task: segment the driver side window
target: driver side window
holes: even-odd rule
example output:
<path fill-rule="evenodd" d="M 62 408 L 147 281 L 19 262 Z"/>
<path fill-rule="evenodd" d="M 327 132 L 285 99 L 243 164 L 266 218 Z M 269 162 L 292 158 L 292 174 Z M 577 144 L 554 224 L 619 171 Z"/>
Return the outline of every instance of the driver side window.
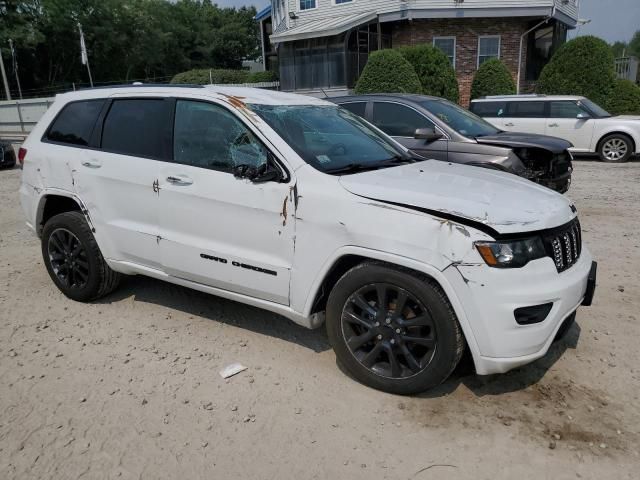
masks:
<path fill-rule="evenodd" d="M 389 135 L 395 137 L 408 137 L 413 138 L 416 130 L 423 128 L 435 128 L 434 124 L 421 114 L 409 107 L 395 103 L 383 102 L 374 102 L 372 123 L 377 127 Z"/>
<path fill-rule="evenodd" d="M 582 108 L 574 101 L 551 101 L 550 104 L 550 118 L 568 118 L 573 119 L 577 118 L 579 114 L 587 115 L 587 112 Z"/>
<path fill-rule="evenodd" d="M 206 102 L 186 100 L 177 100 L 175 116 L 174 135 L 174 162 L 192 166 L 230 172 L 238 165 L 245 165 L 257 167 L 267 164 L 268 159 L 267 150 L 246 126 L 223 107 Z"/>

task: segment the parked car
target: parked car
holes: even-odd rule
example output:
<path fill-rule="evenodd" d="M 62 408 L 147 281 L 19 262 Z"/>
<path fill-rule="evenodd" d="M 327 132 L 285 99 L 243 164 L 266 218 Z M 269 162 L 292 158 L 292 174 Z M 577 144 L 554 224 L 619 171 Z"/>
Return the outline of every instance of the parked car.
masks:
<path fill-rule="evenodd" d="M 507 173 L 432 160 L 416 160 L 408 150 L 352 113 L 326 101 L 297 95 L 246 88 L 143 86 L 101 89 L 60 94 L 29 136 L 19 154 L 23 169 L 20 197 L 27 223 L 40 237 L 44 263 L 54 284 L 70 299 L 87 303 L 114 291 L 122 274 L 146 275 L 275 312 L 311 329 L 325 324 L 339 362 L 360 382 L 386 391 L 405 394 L 426 390 L 447 379 L 468 347 L 479 375 L 503 372 L 542 357 L 560 331 L 572 322 L 580 305 L 589 305 L 594 294 L 596 266 L 583 242 L 575 206 L 564 196 Z"/>
<path fill-rule="evenodd" d="M 564 140 L 530 133 L 510 133 L 504 132 L 459 106 L 442 98 L 418 95 L 400 94 L 337 97 L 330 100 L 364 118 L 414 152 L 426 158 L 477 166 L 509 172 L 523 177 L 562 193 L 569 189 L 572 171 L 572 159 L 568 150 L 571 145 Z"/>
<path fill-rule="evenodd" d="M 0 169 L 11 168 L 15 166 L 16 162 L 16 158 L 14 150 L 12 144 L 4 141 L 0 141 Z"/>
<path fill-rule="evenodd" d="M 471 104 L 471 111 L 484 118 L 500 129 L 511 131 L 525 131 L 549 135 L 566 139 L 573 144 L 571 151 L 578 154 L 598 154 L 603 162 L 626 162 L 635 154 L 640 153 L 640 116 L 613 116 L 598 105 L 584 97 L 574 96 L 520 95 L 522 96 L 496 96 L 473 100 Z"/>

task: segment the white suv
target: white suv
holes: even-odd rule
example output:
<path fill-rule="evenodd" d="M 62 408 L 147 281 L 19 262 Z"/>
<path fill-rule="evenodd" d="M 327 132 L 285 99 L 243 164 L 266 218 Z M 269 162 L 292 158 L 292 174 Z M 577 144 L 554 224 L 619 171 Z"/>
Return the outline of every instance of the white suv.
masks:
<path fill-rule="evenodd" d="M 472 101 L 470 110 L 493 124 L 501 130 L 544 134 L 565 139 L 573 144 L 571 152 L 581 154 L 597 153 L 603 162 L 626 162 L 635 154 L 640 153 L 640 116 L 612 116 L 602 108 L 585 97 L 570 96 L 522 95 L 520 96 L 492 96 Z"/>
<path fill-rule="evenodd" d="M 122 274 L 146 275 L 273 311 L 311 329 L 326 321 L 329 338 L 340 362 L 360 381 L 388 392 L 413 393 L 435 386 L 447 378 L 468 346 L 479 374 L 500 373 L 542 357 L 559 334 L 574 318 L 577 307 L 590 304 L 595 286 L 595 263 L 583 244 L 575 207 L 562 195 L 506 173 L 410 157 L 407 150 L 362 119 L 331 103 L 298 95 L 239 88 L 140 86 L 60 94 L 19 151 L 24 173 L 19 196 L 29 225 L 41 238 L 43 260 L 54 283 L 70 299 L 87 302 L 112 292 Z"/>

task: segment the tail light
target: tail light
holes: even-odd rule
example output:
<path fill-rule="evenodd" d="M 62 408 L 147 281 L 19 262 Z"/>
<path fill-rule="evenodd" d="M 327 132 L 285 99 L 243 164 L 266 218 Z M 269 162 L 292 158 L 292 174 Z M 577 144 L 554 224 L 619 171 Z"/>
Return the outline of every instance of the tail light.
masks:
<path fill-rule="evenodd" d="M 27 150 L 26 148 L 20 147 L 18 153 L 18 159 L 20 166 L 23 166 L 24 165 L 25 157 L 26 159 Z"/>

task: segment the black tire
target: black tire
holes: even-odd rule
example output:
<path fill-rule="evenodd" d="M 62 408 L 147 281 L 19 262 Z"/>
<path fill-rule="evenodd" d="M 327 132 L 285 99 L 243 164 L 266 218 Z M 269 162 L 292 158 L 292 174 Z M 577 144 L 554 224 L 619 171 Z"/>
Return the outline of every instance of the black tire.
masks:
<path fill-rule="evenodd" d="M 405 395 L 422 392 L 438 385 L 448 378 L 459 362 L 465 347 L 464 338 L 455 313 L 446 296 L 438 284 L 426 276 L 380 262 L 365 262 L 352 268 L 339 279 L 332 290 L 327 301 L 326 318 L 328 336 L 339 362 L 349 374 L 365 385 L 390 393 Z M 366 365 L 377 348 L 383 360 L 371 366 Z M 384 291 L 383 315 L 378 308 L 379 288 Z M 433 348 L 410 341 L 420 338 L 433 342 Z M 371 309 L 365 305 L 360 314 L 352 315 L 361 303 L 364 297 Z M 364 338 L 371 339 L 357 350 L 350 347 L 359 343 Z M 399 316 L 395 311 L 400 300 L 403 304 Z M 365 293 L 372 288 L 377 290 L 371 294 Z M 419 319 L 420 326 L 410 324 Z"/>
<path fill-rule="evenodd" d="M 44 227 L 41 242 L 42 253 L 44 262 L 51 278 L 56 285 L 68 298 L 82 302 L 88 302 L 102 297 L 113 291 L 118 285 L 122 275 L 114 271 L 106 264 L 91 230 L 82 212 L 73 211 L 60 214 L 53 217 L 47 221 Z M 64 239 L 69 239 L 67 244 Z"/>
<path fill-rule="evenodd" d="M 621 134 L 612 134 L 605 137 L 599 142 L 598 151 L 599 157 L 601 161 L 609 163 L 623 163 L 628 161 L 634 152 L 633 143 L 628 136 Z"/>

